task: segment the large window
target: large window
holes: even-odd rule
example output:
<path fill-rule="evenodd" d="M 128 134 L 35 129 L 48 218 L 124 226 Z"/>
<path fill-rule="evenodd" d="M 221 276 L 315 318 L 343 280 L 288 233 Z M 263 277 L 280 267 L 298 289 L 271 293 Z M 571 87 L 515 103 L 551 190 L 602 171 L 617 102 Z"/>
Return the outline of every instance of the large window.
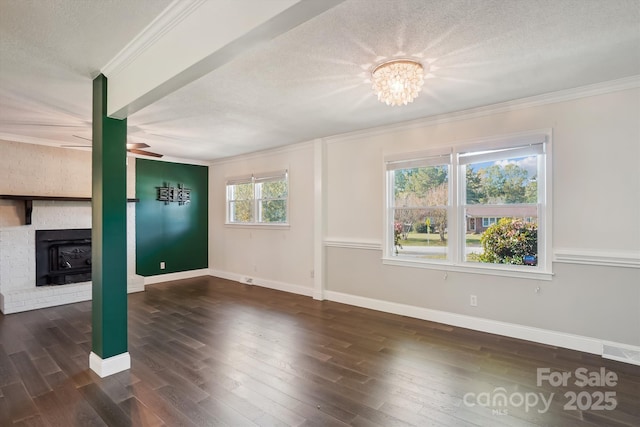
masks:
<path fill-rule="evenodd" d="M 226 187 L 227 193 L 227 223 L 236 224 L 288 224 L 288 175 L 286 171 L 276 172 L 228 179 Z"/>
<path fill-rule="evenodd" d="M 387 180 L 387 231 L 384 257 L 391 262 L 407 262 L 427 265 L 446 264 L 456 267 L 527 272 L 548 273 L 551 266 L 546 255 L 550 232 L 548 224 L 548 170 L 550 139 L 548 133 L 500 138 L 492 141 L 447 148 L 446 151 L 411 154 L 386 158 Z"/>

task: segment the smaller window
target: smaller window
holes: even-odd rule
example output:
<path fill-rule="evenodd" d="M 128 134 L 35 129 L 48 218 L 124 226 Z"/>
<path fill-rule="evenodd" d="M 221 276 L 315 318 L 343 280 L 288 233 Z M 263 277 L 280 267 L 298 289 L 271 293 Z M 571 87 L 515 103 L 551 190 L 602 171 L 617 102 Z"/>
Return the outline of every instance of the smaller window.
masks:
<path fill-rule="evenodd" d="M 483 217 L 483 227 L 486 228 L 498 222 L 501 218 L 497 217 Z"/>
<path fill-rule="evenodd" d="M 226 184 L 227 210 L 227 223 L 234 224 L 288 224 L 288 174 L 286 170 L 277 172 L 228 179 Z"/>

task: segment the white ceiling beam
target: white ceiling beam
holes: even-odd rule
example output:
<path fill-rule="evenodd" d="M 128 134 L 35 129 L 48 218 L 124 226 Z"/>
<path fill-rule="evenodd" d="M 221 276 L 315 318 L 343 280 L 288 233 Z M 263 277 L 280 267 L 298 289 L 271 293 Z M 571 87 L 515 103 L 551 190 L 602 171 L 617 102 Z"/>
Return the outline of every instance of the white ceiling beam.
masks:
<path fill-rule="evenodd" d="M 282 34 L 338 4 L 345 0 L 242 0 L 176 0 L 100 71 L 108 78 L 108 116 L 122 119 L 231 61 L 242 54 Z"/>

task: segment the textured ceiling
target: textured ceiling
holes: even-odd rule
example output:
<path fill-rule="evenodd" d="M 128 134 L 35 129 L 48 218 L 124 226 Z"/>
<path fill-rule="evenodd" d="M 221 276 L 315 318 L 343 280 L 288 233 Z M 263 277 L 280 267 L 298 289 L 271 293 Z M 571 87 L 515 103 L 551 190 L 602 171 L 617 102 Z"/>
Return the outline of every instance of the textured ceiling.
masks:
<path fill-rule="evenodd" d="M 230 62 L 129 117 L 130 135 L 151 145 L 153 149 L 168 156 L 198 160 L 210 160 L 346 132 L 476 107 L 640 74 L 640 3 L 636 0 L 440 0 L 349 0 Z M 34 1 L 0 0 L 0 136 L 13 135 L 64 144 L 79 142 L 72 134 L 90 136 L 91 78 L 167 5 L 168 1 L 113 0 L 109 1 L 40 0 Z M 391 108 L 379 102 L 370 89 L 369 70 L 372 64 L 397 55 L 416 57 L 429 64 L 430 72 L 421 95 L 409 106 Z"/>
<path fill-rule="evenodd" d="M 170 0 L 106 0 L 102 1 L 52 0 L 0 0 L 0 137 L 7 139 L 6 135 L 13 135 L 25 141 L 71 143 L 83 142 L 71 136 L 81 131 L 91 135 L 92 78 L 99 74 L 101 68 L 147 25 L 169 4 Z"/>

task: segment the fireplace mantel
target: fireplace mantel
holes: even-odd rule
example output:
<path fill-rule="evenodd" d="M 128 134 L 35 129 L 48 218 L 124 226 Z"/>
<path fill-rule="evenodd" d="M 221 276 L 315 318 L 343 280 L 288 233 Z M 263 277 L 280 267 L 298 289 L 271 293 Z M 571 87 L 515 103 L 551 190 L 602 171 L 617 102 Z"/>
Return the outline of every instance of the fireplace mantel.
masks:
<path fill-rule="evenodd" d="M 25 209 L 25 225 L 30 225 L 32 221 L 33 201 L 50 201 L 83 202 L 91 202 L 91 197 L 79 197 L 57 196 L 48 196 L 26 195 L 0 195 L 0 199 L 19 201 L 23 201 Z M 126 202 L 138 202 L 139 198 L 128 198 Z"/>

